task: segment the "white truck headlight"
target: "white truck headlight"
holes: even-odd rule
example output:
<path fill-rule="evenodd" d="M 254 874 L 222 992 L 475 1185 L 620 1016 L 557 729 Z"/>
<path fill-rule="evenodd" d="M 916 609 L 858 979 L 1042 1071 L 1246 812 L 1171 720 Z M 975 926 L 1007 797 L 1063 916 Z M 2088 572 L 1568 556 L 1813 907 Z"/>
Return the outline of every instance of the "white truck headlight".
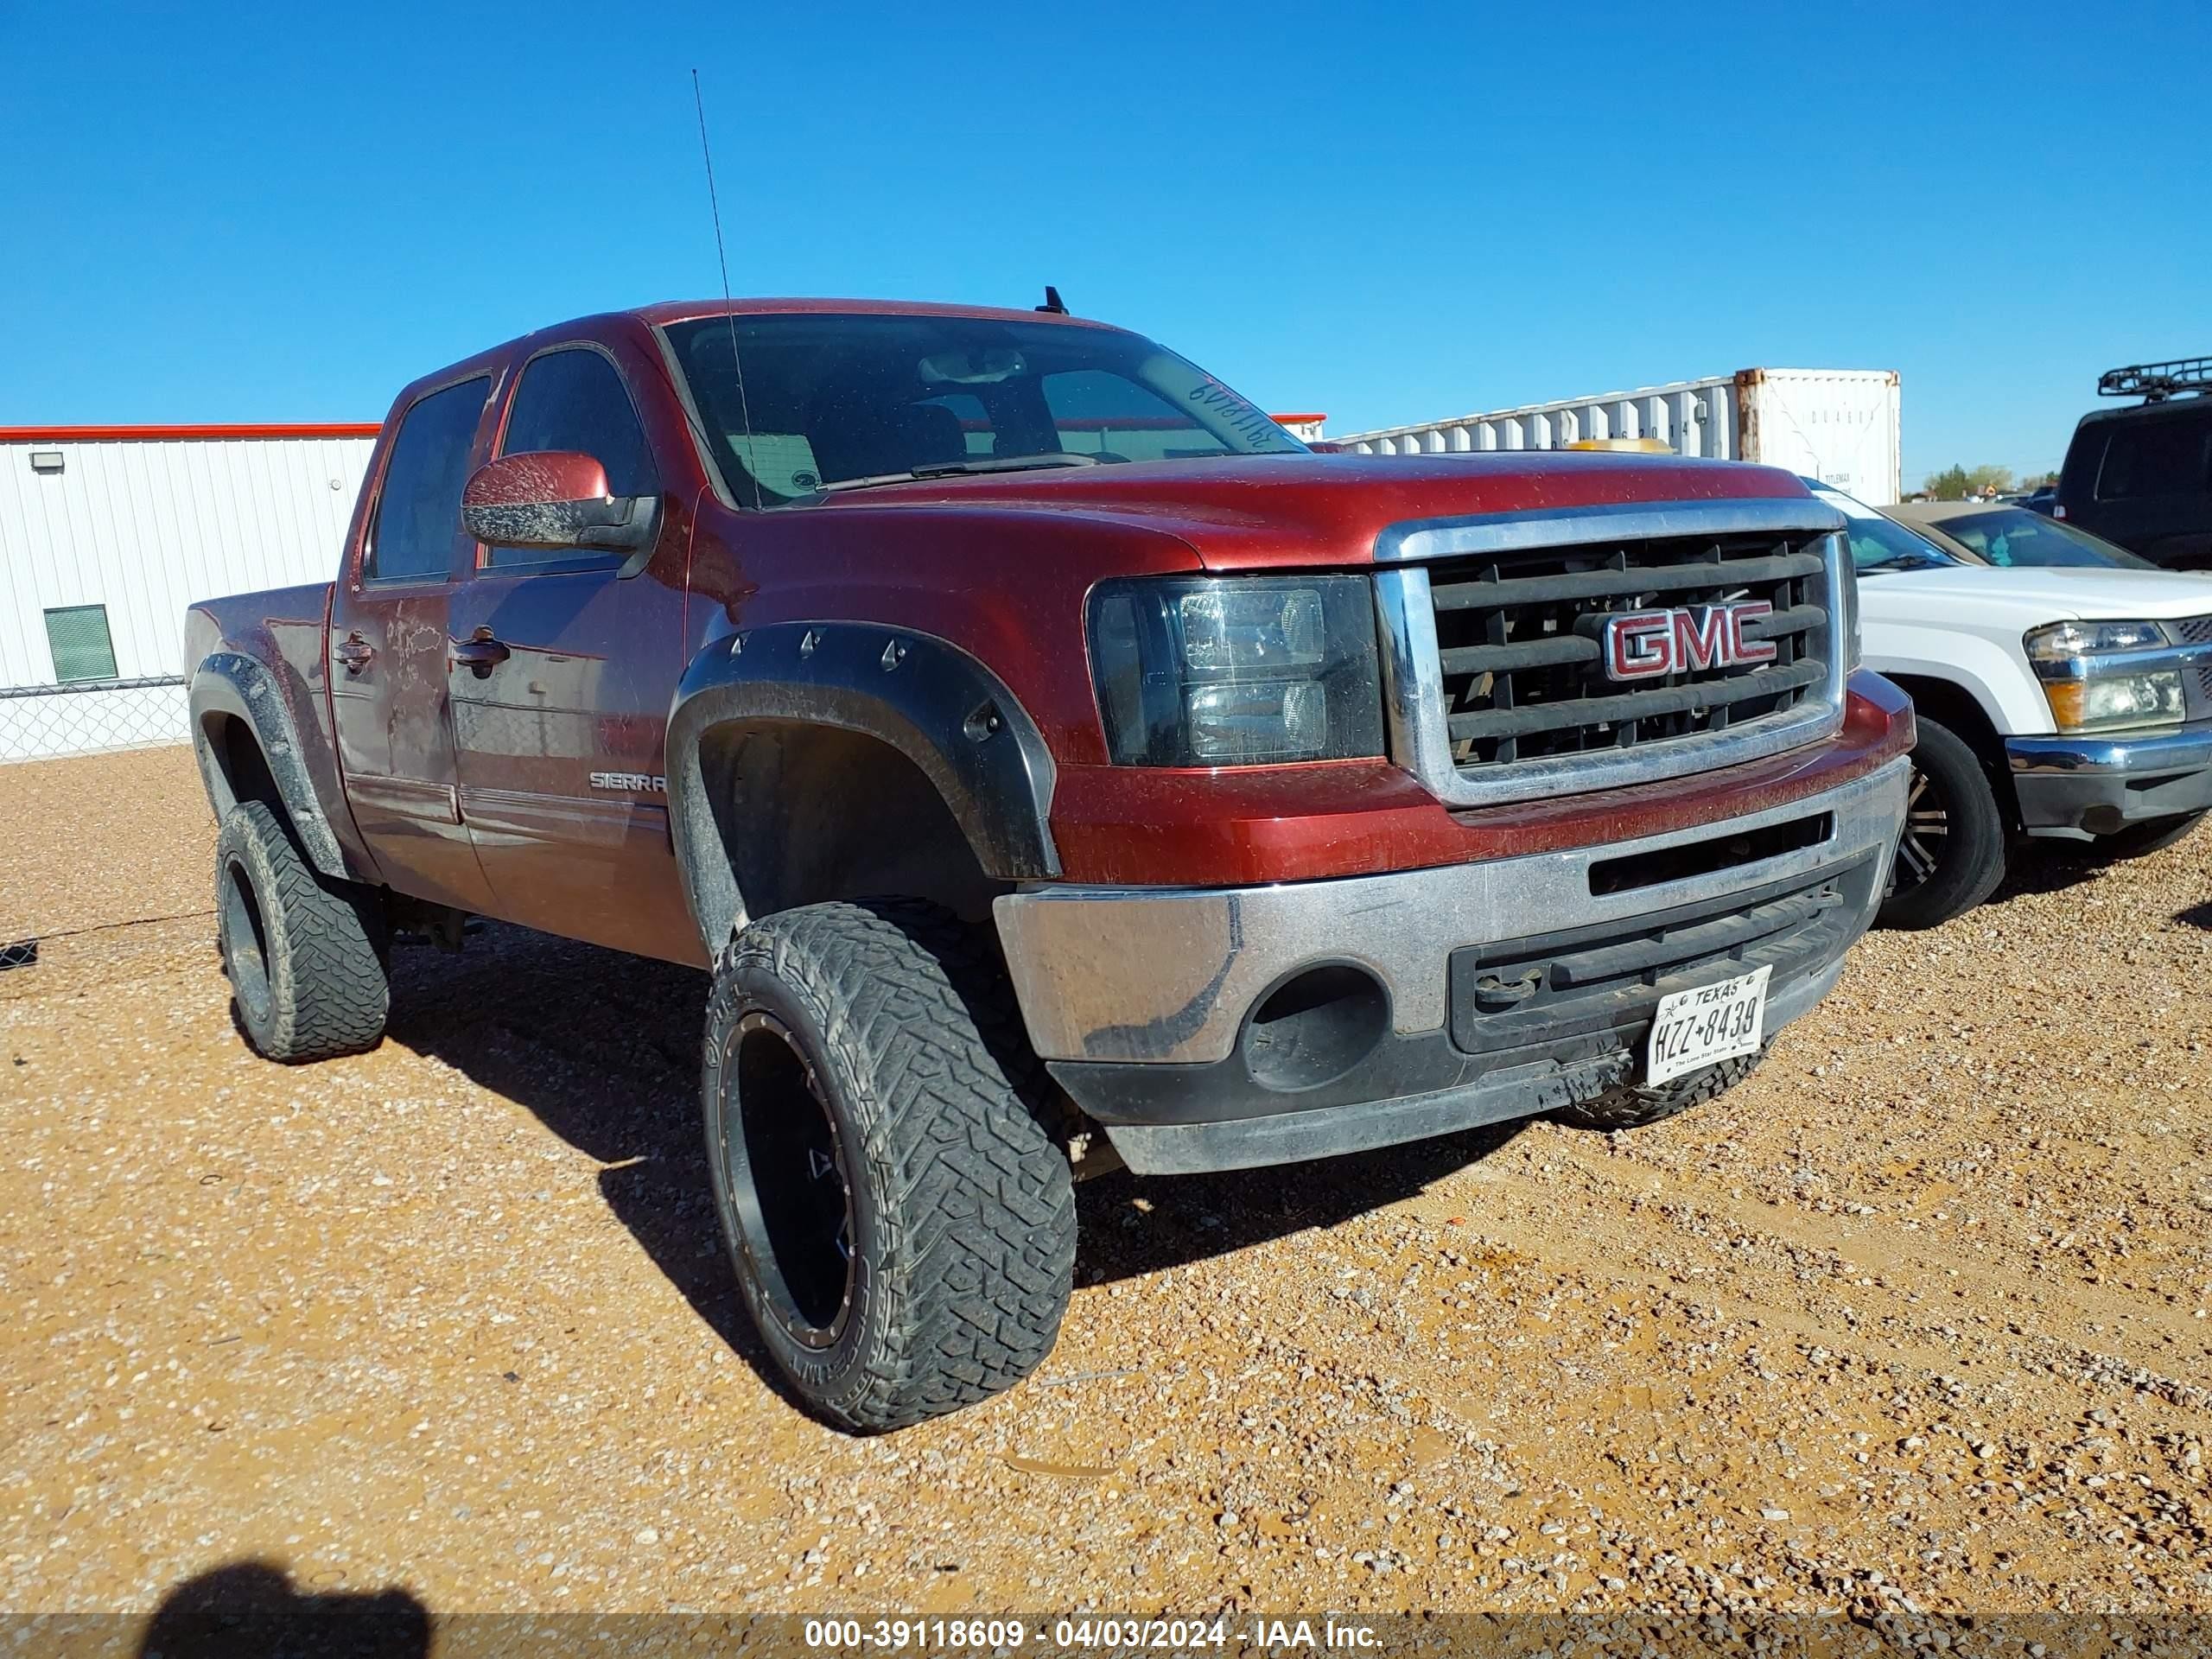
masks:
<path fill-rule="evenodd" d="M 1273 764 L 1382 754 L 1382 728 L 1376 625 L 1369 582 L 1355 576 L 1232 577 L 1106 582 L 1093 591 L 1088 622 L 1091 665 L 1109 753 L 1116 764 L 1200 767 Z"/>
<path fill-rule="evenodd" d="M 2156 621 L 2066 621 L 2030 631 L 2023 644 L 2061 732 L 2073 733 L 2178 725 L 2186 718 L 2186 698 L 2179 670 L 2139 659 L 2143 653 L 2163 650 L 2175 643 L 2164 627 Z"/>

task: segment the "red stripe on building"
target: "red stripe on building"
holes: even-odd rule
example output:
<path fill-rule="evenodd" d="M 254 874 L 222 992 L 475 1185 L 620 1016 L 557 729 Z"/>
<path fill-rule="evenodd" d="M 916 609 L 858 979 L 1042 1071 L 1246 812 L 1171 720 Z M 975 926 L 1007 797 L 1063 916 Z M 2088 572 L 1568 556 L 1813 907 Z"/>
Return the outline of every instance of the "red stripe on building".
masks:
<path fill-rule="evenodd" d="M 374 437 L 380 431 L 380 423 L 257 423 L 35 426 L 0 427 L 0 442 L 145 441 L 331 438 Z"/>

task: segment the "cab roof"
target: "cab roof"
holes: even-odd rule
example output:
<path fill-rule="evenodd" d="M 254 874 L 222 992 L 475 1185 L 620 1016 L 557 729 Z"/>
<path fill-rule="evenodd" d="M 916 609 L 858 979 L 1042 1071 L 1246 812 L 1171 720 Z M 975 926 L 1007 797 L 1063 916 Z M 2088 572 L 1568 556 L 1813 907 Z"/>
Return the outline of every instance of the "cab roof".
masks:
<path fill-rule="evenodd" d="M 738 296 L 728 300 L 666 301 L 635 307 L 631 314 L 654 327 L 720 315 L 866 315 L 934 316 L 1109 328 L 1115 325 L 1049 311 L 921 302 L 855 299 Z"/>

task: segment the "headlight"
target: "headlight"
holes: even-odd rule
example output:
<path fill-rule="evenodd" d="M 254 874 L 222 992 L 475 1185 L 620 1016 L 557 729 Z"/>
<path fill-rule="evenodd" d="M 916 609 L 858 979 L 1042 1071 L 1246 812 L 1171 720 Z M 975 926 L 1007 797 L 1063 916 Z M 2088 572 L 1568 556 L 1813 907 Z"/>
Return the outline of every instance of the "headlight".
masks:
<path fill-rule="evenodd" d="M 2153 621 L 2065 621 L 2033 630 L 2024 636 L 2024 643 L 2029 659 L 2038 664 L 2060 663 L 2093 652 L 2132 651 L 2160 647 L 2171 643 L 2162 626 Z"/>
<path fill-rule="evenodd" d="M 2035 629 L 2024 636 L 2024 646 L 2061 731 L 2077 732 L 2180 724 L 2186 716 L 2186 697 L 2178 670 L 2130 659 L 2134 654 L 2166 648 L 2173 642 L 2161 624 L 2147 621 L 2069 621 Z"/>
<path fill-rule="evenodd" d="M 1128 580 L 1100 584 L 1092 595 L 1088 625 L 1091 663 L 1109 754 L 1118 765 L 1224 766 L 1376 755 L 1383 752 L 1375 618 L 1368 582 L 1361 577 Z"/>
<path fill-rule="evenodd" d="M 1840 632 L 1845 643 L 1847 672 L 1859 669 L 1864 658 L 1858 580 L 1847 539 L 1840 535 L 1831 538 L 1833 556 L 1840 563 L 1843 614 Z"/>

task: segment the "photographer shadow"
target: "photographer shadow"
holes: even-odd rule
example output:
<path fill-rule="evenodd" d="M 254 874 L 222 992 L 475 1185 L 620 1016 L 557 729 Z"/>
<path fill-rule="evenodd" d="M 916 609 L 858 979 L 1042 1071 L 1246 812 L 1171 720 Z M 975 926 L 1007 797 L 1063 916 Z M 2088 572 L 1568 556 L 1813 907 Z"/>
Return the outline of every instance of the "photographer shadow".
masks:
<path fill-rule="evenodd" d="M 396 1587 L 372 1592 L 301 1592 L 280 1567 L 260 1560 L 245 1560 L 225 1565 L 178 1584 L 166 1594 L 141 1635 L 137 1659 L 428 1659 L 434 1624 L 429 1609 L 413 1594 Z"/>

